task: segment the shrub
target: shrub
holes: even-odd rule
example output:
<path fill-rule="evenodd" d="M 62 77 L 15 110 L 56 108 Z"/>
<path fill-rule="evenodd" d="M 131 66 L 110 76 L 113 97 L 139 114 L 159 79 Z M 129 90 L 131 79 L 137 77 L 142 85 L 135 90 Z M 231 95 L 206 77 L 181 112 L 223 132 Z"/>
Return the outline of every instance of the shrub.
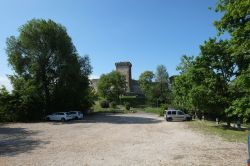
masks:
<path fill-rule="evenodd" d="M 137 96 L 122 96 L 120 99 L 120 100 L 125 106 L 125 103 L 130 103 L 131 106 L 135 107 L 140 105 L 144 105 L 145 103 L 145 97 Z"/>
<path fill-rule="evenodd" d="M 128 110 L 130 110 L 130 103 L 127 102 L 123 105 L 125 105 L 125 109 Z"/>
<path fill-rule="evenodd" d="M 115 107 L 116 109 L 116 102 L 112 101 L 110 104 L 110 107 L 114 109 Z"/>
<path fill-rule="evenodd" d="M 159 112 L 159 116 L 164 116 L 165 109 L 166 110 L 168 110 L 168 105 L 166 104 L 161 104 L 161 106 Z"/>
<path fill-rule="evenodd" d="M 168 105 L 166 104 L 161 104 L 161 109 L 163 110 L 167 110 L 168 109 Z"/>
<path fill-rule="evenodd" d="M 102 108 L 109 108 L 109 102 L 106 100 L 104 100 L 100 102 L 101 109 Z"/>
<path fill-rule="evenodd" d="M 161 109 L 159 112 L 159 116 L 164 116 L 164 113 L 165 109 Z"/>

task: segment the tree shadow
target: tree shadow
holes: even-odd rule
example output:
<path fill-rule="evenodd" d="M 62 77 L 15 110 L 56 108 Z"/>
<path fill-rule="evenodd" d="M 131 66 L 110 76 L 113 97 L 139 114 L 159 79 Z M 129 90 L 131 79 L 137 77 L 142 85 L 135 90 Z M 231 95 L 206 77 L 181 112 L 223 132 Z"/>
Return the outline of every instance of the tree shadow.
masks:
<path fill-rule="evenodd" d="M 218 128 L 222 128 L 220 129 L 227 130 L 240 131 L 244 132 L 245 131 L 250 129 L 248 128 L 242 128 L 244 127 L 239 128 L 230 126 L 230 127 L 226 125 L 222 124 L 220 125 L 216 125 L 212 127 Z"/>
<path fill-rule="evenodd" d="M 66 122 L 60 122 L 54 123 L 55 125 L 60 124 L 64 124 L 83 123 L 103 123 L 120 124 L 150 124 L 159 123 L 163 121 L 156 118 L 147 117 L 135 114 L 130 114 L 130 115 L 118 113 L 91 113 L 93 114 L 86 115 L 83 120 L 74 120 Z"/>
<path fill-rule="evenodd" d="M 39 133 L 39 131 L 30 131 L 24 128 L 12 128 L 1 126 L 0 129 L 0 156 L 14 156 L 18 154 L 23 153 L 29 152 L 45 144 L 50 143 L 47 141 L 43 141 L 35 139 L 34 140 L 31 136 Z"/>

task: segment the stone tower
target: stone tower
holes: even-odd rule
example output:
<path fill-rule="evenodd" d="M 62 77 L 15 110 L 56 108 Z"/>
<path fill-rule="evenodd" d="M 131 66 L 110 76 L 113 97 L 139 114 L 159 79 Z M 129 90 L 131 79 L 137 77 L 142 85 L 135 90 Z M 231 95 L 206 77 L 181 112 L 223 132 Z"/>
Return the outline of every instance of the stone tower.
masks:
<path fill-rule="evenodd" d="M 117 62 L 119 63 L 115 63 L 116 69 L 116 71 L 120 72 L 121 74 L 125 75 L 127 84 L 127 92 L 131 92 L 132 90 L 132 81 L 131 70 L 132 64 L 129 62 Z"/>

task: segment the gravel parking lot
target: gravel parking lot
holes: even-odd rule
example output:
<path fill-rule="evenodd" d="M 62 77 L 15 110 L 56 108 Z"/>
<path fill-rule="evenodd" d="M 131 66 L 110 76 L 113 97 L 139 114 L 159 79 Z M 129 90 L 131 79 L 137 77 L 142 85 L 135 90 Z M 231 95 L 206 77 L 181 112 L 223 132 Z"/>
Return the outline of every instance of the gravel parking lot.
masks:
<path fill-rule="evenodd" d="M 246 144 L 227 142 L 215 136 L 208 136 L 188 128 L 185 122 L 167 122 L 155 115 L 143 113 L 137 113 L 133 114 L 94 114 L 88 116 L 83 120 L 67 122 L 63 123 L 59 122 L 27 123 L 1 124 L 0 129 L 0 166 L 10 166 L 34 166 L 39 165 L 46 166 L 50 166 L 54 165 L 63 166 L 71 165 L 76 166 L 109 165 L 107 166 L 118 165 L 139 165 L 143 166 L 148 165 L 179 165 L 195 165 L 242 166 L 246 165 L 247 153 Z"/>

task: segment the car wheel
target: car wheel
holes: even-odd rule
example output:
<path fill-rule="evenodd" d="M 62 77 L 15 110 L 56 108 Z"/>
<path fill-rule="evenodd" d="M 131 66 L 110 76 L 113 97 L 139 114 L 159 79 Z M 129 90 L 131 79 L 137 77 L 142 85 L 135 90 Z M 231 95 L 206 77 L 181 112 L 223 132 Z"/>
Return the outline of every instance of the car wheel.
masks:
<path fill-rule="evenodd" d="M 78 120 L 78 117 L 75 117 L 76 120 Z"/>
<path fill-rule="evenodd" d="M 50 118 L 48 117 L 45 119 L 48 121 L 50 121 Z"/>
<path fill-rule="evenodd" d="M 61 118 L 61 121 L 64 122 L 65 122 L 65 118 Z"/>

